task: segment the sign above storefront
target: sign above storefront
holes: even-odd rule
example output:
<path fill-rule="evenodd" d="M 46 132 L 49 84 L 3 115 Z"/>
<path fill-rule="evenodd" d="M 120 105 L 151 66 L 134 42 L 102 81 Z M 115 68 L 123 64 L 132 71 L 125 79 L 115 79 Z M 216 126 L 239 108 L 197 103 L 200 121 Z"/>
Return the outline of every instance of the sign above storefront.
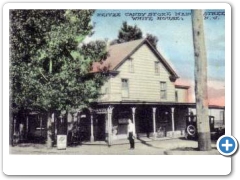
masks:
<path fill-rule="evenodd" d="M 83 114 L 79 117 L 83 118 L 86 118 L 86 114 Z"/>
<path fill-rule="evenodd" d="M 94 113 L 101 114 L 107 114 L 107 109 L 105 108 L 101 108 L 93 110 L 96 112 Z"/>

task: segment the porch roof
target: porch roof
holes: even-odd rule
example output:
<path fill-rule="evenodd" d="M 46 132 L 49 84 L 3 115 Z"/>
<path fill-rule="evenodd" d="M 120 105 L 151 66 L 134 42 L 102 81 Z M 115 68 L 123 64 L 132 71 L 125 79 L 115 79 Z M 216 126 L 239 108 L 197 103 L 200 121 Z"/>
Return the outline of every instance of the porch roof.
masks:
<path fill-rule="evenodd" d="M 196 103 L 192 102 L 186 102 L 188 103 L 182 102 L 164 102 L 148 101 L 141 101 L 135 100 L 137 101 L 131 100 L 131 101 L 126 100 L 122 101 L 115 101 L 101 102 L 97 102 L 96 105 L 136 105 L 134 106 L 141 105 L 151 105 L 155 106 L 159 105 L 172 106 L 186 106 L 190 108 L 196 108 Z M 225 106 L 219 106 L 213 105 L 209 105 L 208 108 L 211 109 L 225 109 Z"/>
<path fill-rule="evenodd" d="M 164 102 L 148 101 L 140 101 L 136 100 L 136 101 L 133 100 L 129 101 L 131 100 L 127 101 L 129 100 L 126 100 L 122 101 L 113 101 L 103 102 L 99 102 L 96 104 L 103 105 L 122 105 L 120 104 L 125 105 L 166 105 L 170 106 L 168 105 L 179 106 L 183 105 L 192 106 L 196 106 L 196 104 L 194 103 L 189 103 L 173 102 Z"/>

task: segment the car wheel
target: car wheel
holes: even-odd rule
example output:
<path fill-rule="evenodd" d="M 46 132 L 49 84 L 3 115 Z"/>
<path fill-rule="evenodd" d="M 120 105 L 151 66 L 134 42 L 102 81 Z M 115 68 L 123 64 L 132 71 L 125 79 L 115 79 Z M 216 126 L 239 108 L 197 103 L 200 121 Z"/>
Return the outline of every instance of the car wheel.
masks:
<path fill-rule="evenodd" d="M 192 125 L 188 125 L 187 128 L 187 134 L 193 137 L 195 136 L 196 132 L 196 127 Z"/>

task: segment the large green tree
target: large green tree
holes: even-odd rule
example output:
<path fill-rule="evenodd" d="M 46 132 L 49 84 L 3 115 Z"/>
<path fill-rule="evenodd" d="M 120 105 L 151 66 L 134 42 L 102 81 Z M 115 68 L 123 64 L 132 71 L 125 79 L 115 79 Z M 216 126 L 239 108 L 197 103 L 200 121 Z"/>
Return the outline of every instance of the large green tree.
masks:
<path fill-rule="evenodd" d="M 93 28 L 90 22 L 94 10 L 10 10 L 10 59 L 11 63 L 10 68 L 10 84 L 11 112 L 14 113 L 21 111 L 38 110 L 48 113 L 49 121 L 52 113 L 57 110 L 69 110 L 75 108 L 80 108 L 88 105 L 90 102 L 98 97 L 99 89 L 104 81 L 103 74 L 89 74 L 93 61 L 102 60 L 102 58 L 95 56 L 94 58 L 89 56 L 84 56 L 79 53 L 80 51 L 78 46 L 88 34 L 90 34 Z M 105 48 L 97 50 L 104 55 Z M 49 132 L 48 143 L 50 140 L 50 134 Z"/>
<path fill-rule="evenodd" d="M 141 29 L 137 26 L 136 25 L 132 26 L 126 23 L 128 22 L 124 21 L 120 29 L 118 34 L 118 38 L 113 40 L 110 44 L 112 45 L 114 44 L 118 44 L 131 41 L 136 40 L 143 38 L 143 34 Z M 158 38 L 155 36 L 149 33 L 146 34 L 146 39 L 156 48 L 157 46 Z"/>
<path fill-rule="evenodd" d="M 95 61 L 102 61 L 106 59 L 108 55 L 107 50 L 106 52 L 107 46 L 106 41 L 101 40 L 97 40 L 95 41 L 91 41 L 88 43 L 83 43 L 80 49 L 80 54 L 82 54 L 86 60 L 87 57 Z"/>

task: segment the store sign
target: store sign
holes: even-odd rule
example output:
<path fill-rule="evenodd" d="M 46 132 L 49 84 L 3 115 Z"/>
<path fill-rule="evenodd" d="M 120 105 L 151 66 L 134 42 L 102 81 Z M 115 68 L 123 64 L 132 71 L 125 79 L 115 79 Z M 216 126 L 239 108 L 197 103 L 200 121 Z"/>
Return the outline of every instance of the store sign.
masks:
<path fill-rule="evenodd" d="M 67 145 L 67 135 L 57 135 L 57 149 L 60 150 L 66 149 Z"/>
<path fill-rule="evenodd" d="M 107 109 L 105 108 L 100 108 L 102 109 L 97 109 L 96 108 L 95 113 L 100 114 L 107 114 Z"/>
<path fill-rule="evenodd" d="M 79 117 L 83 118 L 86 118 L 86 114 L 83 114 Z"/>

